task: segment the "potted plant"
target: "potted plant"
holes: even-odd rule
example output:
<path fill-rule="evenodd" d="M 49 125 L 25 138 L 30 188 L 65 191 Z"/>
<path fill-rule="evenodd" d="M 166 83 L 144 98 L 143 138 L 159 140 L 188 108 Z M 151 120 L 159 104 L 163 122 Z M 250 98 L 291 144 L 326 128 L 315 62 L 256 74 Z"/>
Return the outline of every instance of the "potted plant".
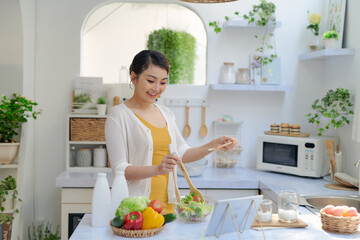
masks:
<path fill-rule="evenodd" d="M 17 135 L 22 123 L 27 122 L 27 119 L 32 117 L 32 118 L 36 119 L 38 114 L 41 112 L 35 111 L 34 107 L 38 105 L 37 103 L 30 100 L 23 96 L 14 93 L 10 98 L 3 96 L 0 103 L 0 163 L 10 164 L 14 160 L 16 156 L 19 145 L 19 142 L 13 138 Z"/>
<path fill-rule="evenodd" d="M 348 117 L 354 114 L 353 109 L 352 110 L 353 105 L 350 98 L 349 90 L 341 88 L 337 88 L 335 91 L 330 89 L 322 99 L 316 99 L 312 105 L 312 109 L 314 110 L 314 113 L 310 113 L 305 116 L 309 118 L 308 119 L 309 123 L 316 124 L 318 131 L 318 135 L 321 136 L 325 130 L 329 130 L 331 125 L 335 130 L 344 125 L 349 125 L 350 121 Z"/>
<path fill-rule="evenodd" d="M 309 13 L 308 11 L 308 19 L 310 23 L 311 24 L 307 26 L 307 29 L 310 29 L 314 35 L 310 43 L 310 49 L 313 50 L 319 50 L 321 47 L 321 41 L 319 38 L 319 26 L 322 16 L 316 13 Z"/>
<path fill-rule="evenodd" d="M 323 34 L 322 38 L 324 41 L 325 48 L 330 49 L 332 49 L 337 48 L 338 34 L 336 32 L 332 31 L 328 31 Z"/>
<path fill-rule="evenodd" d="M 106 103 L 106 98 L 104 97 L 99 97 L 97 100 L 97 111 L 98 115 L 104 116 L 106 113 L 107 104 Z"/>
<path fill-rule="evenodd" d="M 11 234 L 12 222 L 14 218 L 13 214 L 17 213 L 20 211 L 16 208 L 15 210 L 14 207 L 14 202 L 17 201 L 21 202 L 21 200 L 18 196 L 17 188 L 16 179 L 10 175 L 9 176 L 2 180 L 0 184 L 0 199 L 1 203 L 0 208 L 1 215 L 0 219 L 1 223 L 1 227 L 2 231 L 1 230 L 0 234 L 5 235 L 5 231 L 7 236 L 8 236 L 10 237 L 5 239 L 10 239 Z M 14 210 L 13 213 L 5 213 L 5 211 L 12 210 Z"/>
<path fill-rule="evenodd" d="M 262 56 L 259 60 L 262 65 L 266 65 L 268 63 L 273 61 L 273 59 L 277 57 L 276 54 L 265 55 L 268 50 L 272 51 L 274 48 L 270 41 L 271 37 L 273 37 L 273 33 L 269 30 L 268 26 L 271 24 L 276 25 L 275 12 L 276 8 L 275 4 L 266 0 L 260 0 L 260 3 L 257 5 L 253 5 L 253 9 L 247 13 L 249 14 L 244 14 L 243 17 L 244 20 L 248 21 L 248 24 L 253 24 L 254 22 L 257 26 L 264 27 L 265 31 L 261 36 L 257 35 L 254 36 L 255 38 L 260 39 L 262 45 L 255 50 Z M 213 27 L 215 32 L 217 33 L 221 32 L 221 29 L 219 21 L 209 21 L 209 27 Z M 237 10 L 233 15 L 239 16 L 239 12 Z M 227 16 L 224 17 L 227 22 L 230 18 Z"/>

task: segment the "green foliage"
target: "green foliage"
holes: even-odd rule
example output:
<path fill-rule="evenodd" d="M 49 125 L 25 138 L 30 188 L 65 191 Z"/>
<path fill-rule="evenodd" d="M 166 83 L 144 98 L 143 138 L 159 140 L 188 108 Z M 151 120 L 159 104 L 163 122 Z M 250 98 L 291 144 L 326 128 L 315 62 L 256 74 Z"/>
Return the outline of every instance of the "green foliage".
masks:
<path fill-rule="evenodd" d="M 276 22 L 275 13 L 276 8 L 275 4 L 271 2 L 267 2 L 267 0 L 260 0 L 260 4 L 253 6 L 252 10 L 247 14 L 243 14 L 243 19 L 248 21 L 249 24 L 254 23 L 261 27 L 266 27 L 270 21 L 276 26 Z M 260 39 L 261 43 L 260 47 L 255 50 L 263 55 L 266 49 L 274 49 L 273 45 L 269 44 L 269 39 L 274 35 L 266 30 L 265 33 L 260 36 L 257 35 L 253 36 L 257 39 Z M 265 65 L 268 63 L 274 61 L 272 60 L 278 56 L 276 54 L 272 54 L 269 56 L 260 58 L 260 64 Z M 221 32 L 220 21 L 209 21 L 209 27 L 213 27 L 216 34 Z M 240 12 L 236 11 L 234 15 L 238 16 Z M 227 22 L 230 18 L 227 16 L 224 17 Z"/>
<path fill-rule="evenodd" d="M 0 184 L 0 200 L 1 202 L 5 202 L 6 200 L 5 196 L 9 195 L 9 191 L 13 190 L 12 198 L 15 202 L 16 200 L 20 202 L 21 202 L 21 200 L 18 196 L 17 186 L 16 179 L 10 175 L 9 176 L 2 180 Z M 3 213 L 5 209 L 4 208 L 2 205 L 0 208 L 1 215 L 0 218 L 1 223 L 8 223 L 14 219 L 13 215 Z M 17 209 L 15 209 L 15 213 L 17 213 L 20 211 Z"/>
<path fill-rule="evenodd" d="M 150 50 L 156 50 L 160 51 L 165 54 L 170 66 L 170 70 L 169 74 L 170 84 L 192 84 L 194 79 L 194 68 L 196 55 L 195 52 L 196 44 L 196 40 L 193 36 L 188 33 L 184 32 L 180 32 L 164 28 L 150 32 L 147 43 L 147 48 Z"/>
<path fill-rule="evenodd" d="M 335 38 L 337 41 L 338 37 L 338 34 L 336 32 L 332 31 L 327 31 L 329 32 L 325 32 L 322 37 L 322 39 L 328 39 Z"/>
<path fill-rule="evenodd" d="M 86 92 L 85 92 L 74 96 L 74 102 L 77 103 L 84 103 L 91 102 L 91 96 L 92 96 L 90 91 Z"/>
<path fill-rule="evenodd" d="M 99 97 L 97 100 L 97 104 L 106 104 L 106 98 L 104 97 Z"/>
<path fill-rule="evenodd" d="M 344 125 L 349 125 L 350 121 L 347 117 L 354 114 L 352 109 L 353 105 L 350 100 L 349 90 L 345 90 L 342 88 L 338 88 L 335 90 L 330 90 L 326 93 L 325 97 L 320 100 L 316 99 L 312 105 L 312 109 L 314 110 L 314 113 L 310 113 L 305 116 L 309 118 L 308 119 L 309 123 L 316 124 L 318 131 L 318 135 L 321 136 L 325 130 L 328 130 L 331 126 L 336 129 Z M 321 117 L 331 119 L 324 127 L 321 121 Z"/>
<path fill-rule="evenodd" d="M 43 224 L 36 225 L 38 226 L 33 225 L 28 227 L 28 240 L 56 240 L 61 239 L 60 234 L 60 230 L 59 232 L 60 227 L 59 225 L 57 226 L 56 231 L 54 234 L 52 231 L 52 225 L 48 222 L 45 227 Z"/>
<path fill-rule="evenodd" d="M 33 117 L 32 118 L 36 119 L 38 114 L 42 113 L 34 110 L 34 106 L 39 105 L 35 102 L 33 102 L 25 97 L 14 93 L 9 99 L 5 96 L 2 97 L 0 105 L 0 142 L 12 142 L 15 135 L 18 135 L 17 131 L 21 126 L 22 123 L 27 122 L 27 118 Z"/>

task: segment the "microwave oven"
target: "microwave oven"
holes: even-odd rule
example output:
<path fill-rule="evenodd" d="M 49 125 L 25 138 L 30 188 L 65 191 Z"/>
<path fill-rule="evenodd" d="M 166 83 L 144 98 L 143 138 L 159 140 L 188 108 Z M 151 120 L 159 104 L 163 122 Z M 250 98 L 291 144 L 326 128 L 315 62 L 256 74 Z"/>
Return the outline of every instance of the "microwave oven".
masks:
<path fill-rule="evenodd" d="M 277 172 L 301 176 L 319 178 L 329 173 L 329 167 L 328 154 L 325 145 L 325 140 L 334 140 L 334 148 L 339 142 L 337 137 L 320 136 L 300 137 L 294 137 L 271 135 L 262 135 L 258 137 L 257 156 L 257 169 Z"/>

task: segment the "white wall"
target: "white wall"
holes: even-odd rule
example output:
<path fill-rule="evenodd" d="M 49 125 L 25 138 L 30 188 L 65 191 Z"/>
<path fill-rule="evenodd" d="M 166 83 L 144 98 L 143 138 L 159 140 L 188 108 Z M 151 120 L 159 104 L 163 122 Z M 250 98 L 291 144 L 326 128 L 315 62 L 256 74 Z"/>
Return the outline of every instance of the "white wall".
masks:
<path fill-rule="evenodd" d="M 211 103 L 207 113 L 207 126 L 211 128 L 211 123 L 225 114 L 231 114 L 234 118 L 245 121 L 242 145 L 244 149 L 242 156 L 242 167 L 255 167 L 257 137 L 274 122 L 300 122 L 303 131 L 314 131 L 314 127 L 309 125 L 304 117 L 309 111 L 314 99 L 321 97 L 328 87 L 351 87 L 356 85 L 356 70 L 348 70 L 358 62 L 357 57 L 323 62 L 319 61 L 299 62 L 298 55 L 307 51 L 307 38 L 309 30 L 305 29 L 308 24 L 307 11 L 322 13 L 325 9 L 323 0 L 276 0 L 278 20 L 282 22 L 282 27 L 276 30 L 276 39 L 277 53 L 282 59 L 282 79 L 284 84 L 294 85 L 294 91 L 285 93 L 261 92 L 211 91 L 208 87 L 170 86 L 163 97 L 207 97 Z M 37 219 L 45 218 L 55 225 L 60 223 L 60 189 L 55 188 L 55 179 L 65 168 L 65 143 L 66 115 L 70 112 L 71 80 L 80 74 L 80 34 L 82 25 L 88 13 L 99 4 L 106 2 L 101 0 L 36 0 L 36 44 L 35 83 L 36 100 L 43 110 L 43 114 L 35 123 L 35 159 L 37 168 L 35 174 L 36 194 L 35 198 Z M 208 83 L 217 83 L 222 62 L 231 61 L 238 67 L 246 66 L 249 54 L 254 51 L 257 46 L 252 37 L 253 31 L 234 29 L 225 30 L 218 36 L 208 27 Z M 236 2 L 212 5 L 186 4 L 202 17 L 207 27 L 209 20 L 223 19 L 223 15 L 231 15 L 237 9 L 241 15 L 247 12 L 256 1 L 242 0 Z M 360 44 L 356 33 L 356 24 L 359 20 L 356 14 L 359 4 L 354 0 L 348 0 L 348 5 L 353 7 L 349 12 L 346 43 L 348 47 L 356 47 Z M 190 121 L 192 133 L 188 140 L 189 144 L 196 146 L 210 140 L 212 132 L 203 140 L 198 136 L 201 120 L 200 108 L 191 108 L 190 113 Z M 340 131 L 341 141 L 347 144 L 349 155 L 359 155 L 359 145 L 350 141 L 347 129 Z M 174 108 L 179 130 L 183 129 L 185 116 L 183 108 Z M 341 82 L 336 79 L 337 70 L 348 77 Z M 355 176 L 354 171 L 349 168 L 345 170 Z"/>

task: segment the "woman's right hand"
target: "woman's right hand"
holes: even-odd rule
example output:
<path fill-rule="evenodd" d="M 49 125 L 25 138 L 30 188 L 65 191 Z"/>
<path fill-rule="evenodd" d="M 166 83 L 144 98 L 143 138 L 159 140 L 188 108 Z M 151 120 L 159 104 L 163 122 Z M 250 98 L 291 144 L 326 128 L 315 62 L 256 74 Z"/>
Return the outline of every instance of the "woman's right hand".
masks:
<path fill-rule="evenodd" d="M 161 165 L 160 163 L 159 168 L 160 174 L 165 174 L 171 171 L 173 171 L 174 167 L 175 166 L 176 166 L 178 161 L 181 161 L 180 157 L 176 156 L 172 154 L 170 155 L 165 155 L 162 160 Z"/>

